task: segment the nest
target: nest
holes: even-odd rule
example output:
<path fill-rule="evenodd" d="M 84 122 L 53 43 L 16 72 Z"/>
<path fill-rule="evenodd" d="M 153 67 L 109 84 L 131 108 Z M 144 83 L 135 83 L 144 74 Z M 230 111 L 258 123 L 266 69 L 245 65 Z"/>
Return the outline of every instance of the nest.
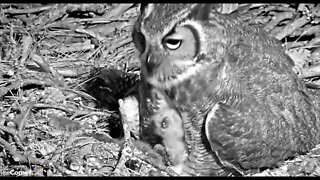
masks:
<path fill-rule="evenodd" d="M 112 87 L 126 91 L 138 80 L 140 62 L 136 57 L 131 37 L 131 30 L 138 14 L 139 4 L 0 4 L 0 11 L 0 126 L 0 176 L 121 176 L 176 175 L 169 167 L 160 165 L 163 160 L 164 147 L 160 145 L 153 149 L 143 142 L 131 140 L 131 137 L 138 135 L 138 126 L 137 103 L 135 98 L 122 100 L 126 95 Z M 291 4 L 216 4 L 217 11 L 228 14 L 236 11 L 243 15 L 244 20 L 259 25 L 282 42 L 287 54 L 294 60 L 300 77 L 317 87 L 320 71 L 318 63 L 320 59 L 320 4 Z M 320 146 L 317 146 L 307 154 L 285 161 L 280 167 L 253 173 L 247 173 L 248 176 L 297 176 L 301 175 L 320 176 Z M 112 73 L 122 77 L 121 71 L 130 74 L 124 83 L 114 85 L 119 81 L 106 81 L 105 74 Z M 105 96 L 103 103 L 98 99 Z M 94 94 L 87 89 L 95 89 Z M 105 72 L 106 68 L 113 71 Z"/>

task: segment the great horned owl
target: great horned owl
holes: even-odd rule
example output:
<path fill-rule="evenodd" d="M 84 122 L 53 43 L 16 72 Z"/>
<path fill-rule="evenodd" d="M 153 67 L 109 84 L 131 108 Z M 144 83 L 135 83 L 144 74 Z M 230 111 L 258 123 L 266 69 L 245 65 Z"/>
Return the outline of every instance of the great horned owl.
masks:
<path fill-rule="evenodd" d="M 293 71 L 294 64 L 277 40 L 258 27 L 246 24 L 238 18 L 220 14 L 211 10 L 209 5 L 187 4 L 155 4 L 144 6 L 133 30 L 133 40 L 138 51 L 141 62 L 140 111 L 142 128 L 141 133 L 141 139 L 147 141 L 151 144 L 161 140 L 153 119 L 153 115 L 163 111 L 156 106 L 162 99 L 155 96 L 153 92 L 159 90 L 165 92 L 164 101 L 178 111 L 183 122 L 184 140 L 188 150 L 188 157 L 183 163 L 184 167 L 182 171 L 193 175 L 220 175 L 226 172 L 226 169 L 241 170 L 275 166 L 279 162 L 298 153 L 305 153 L 320 142 L 320 98 L 311 93 Z"/>

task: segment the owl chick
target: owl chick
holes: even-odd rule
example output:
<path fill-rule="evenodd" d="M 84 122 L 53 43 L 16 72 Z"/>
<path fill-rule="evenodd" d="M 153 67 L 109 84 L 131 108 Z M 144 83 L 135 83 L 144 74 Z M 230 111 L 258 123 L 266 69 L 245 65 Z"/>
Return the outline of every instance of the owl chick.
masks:
<path fill-rule="evenodd" d="M 182 117 L 178 111 L 164 92 L 155 88 L 150 88 L 151 92 L 152 99 L 154 100 L 154 104 L 152 116 L 150 117 L 153 129 L 150 132 L 157 136 L 161 138 L 160 142 L 165 146 L 171 164 L 175 166 L 178 170 L 183 163 L 186 157 L 187 153 L 186 147 L 184 143 L 184 134 Z M 151 134 L 144 134 L 149 137 Z M 142 136 L 142 139 L 144 139 L 145 136 Z"/>
<path fill-rule="evenodd" d="M 141 63 L 140 111 L 142 128 L 141 132 L 142 136 L 146 135 L 145 140 L 151 143 L 157 139 L 151 134 L 156 134 L 152 118 L 157 112 L 156 104 L 159 100 L 152 95 L 153 87 L 163 91 L 182 116 L 185 142 L 189 153 L 184 165 L 193 171 L 185 170 L 193 175 L 225 175 L 225 169 L 232 169 L 236 171 L 276 166 L 277 163 L 297 154 L 305 153 L 320 142 L 320 98 L 306 88 L 305 84 L 297 76 L 293 70 L 294 64 L 291 58 L 286 54 L 280 42 L 258 27 L 250 25 L 233 16 L 223 15 L 211 10 L 210 5 L 192 4 L 151 4 L 143 7 L 133 30 L 133 40 L 138 51 Z"/>
<path fill-rule="evenodd" d="M 186 148 L 184 142 L 184 132 L 182 122 L 182 120 L 180 116 L 176 110 L 167 108 L 157 112 L 152 118 L 155 122 L 156 127 L 155 132 L 157 134 L 162 137 L 162 142 L 165 147 L 170 159 L 171 163 L 175 166 L 179 166 L 183 163 L 186 158 Z"/>

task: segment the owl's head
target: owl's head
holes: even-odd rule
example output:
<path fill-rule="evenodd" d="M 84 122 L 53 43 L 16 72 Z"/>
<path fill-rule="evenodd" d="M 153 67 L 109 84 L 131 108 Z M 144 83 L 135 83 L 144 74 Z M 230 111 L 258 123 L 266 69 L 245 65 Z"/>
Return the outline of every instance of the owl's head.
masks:
<path fill-rule="evenodd" d="M 141 12 L 135 25 L 132 34 L 134 43 L 139 53 L 141 61 L 141 72 L 145 79 L 151 84 L 157 87 L 163 87 L 167 88 L 180 82 L 202 71 L 207 66 L 218 62 L 218 58 L 214 58 L 223 52 L 222 46 L 227 43 L 224 38 L 225 34 L 224 30 L 218 21 L 214 21 L 210 18 L 211 6 L 198 4 L 152 4 L 141 7 Z"/>

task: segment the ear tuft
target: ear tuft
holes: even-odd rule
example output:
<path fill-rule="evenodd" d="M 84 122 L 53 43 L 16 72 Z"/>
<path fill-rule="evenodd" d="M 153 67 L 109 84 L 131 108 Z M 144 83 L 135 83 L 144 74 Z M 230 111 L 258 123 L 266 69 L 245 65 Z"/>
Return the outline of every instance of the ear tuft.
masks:
<path fill-rule="evenodd" d="M 209 16 L 210 12 L 212 9 L 214 5 L 212 4 L 199 4 L 195 6 L 192 10 L 190 14 L 190 18 L 196 19 L 207 20 L 209 19 Z"/>
<path fill-rule="evenodd" d="M 148 3 L 141 3 L 140 8 L 140 16 L 144 19 L 148 17 L 154 8 L 154 4 Z"/>

